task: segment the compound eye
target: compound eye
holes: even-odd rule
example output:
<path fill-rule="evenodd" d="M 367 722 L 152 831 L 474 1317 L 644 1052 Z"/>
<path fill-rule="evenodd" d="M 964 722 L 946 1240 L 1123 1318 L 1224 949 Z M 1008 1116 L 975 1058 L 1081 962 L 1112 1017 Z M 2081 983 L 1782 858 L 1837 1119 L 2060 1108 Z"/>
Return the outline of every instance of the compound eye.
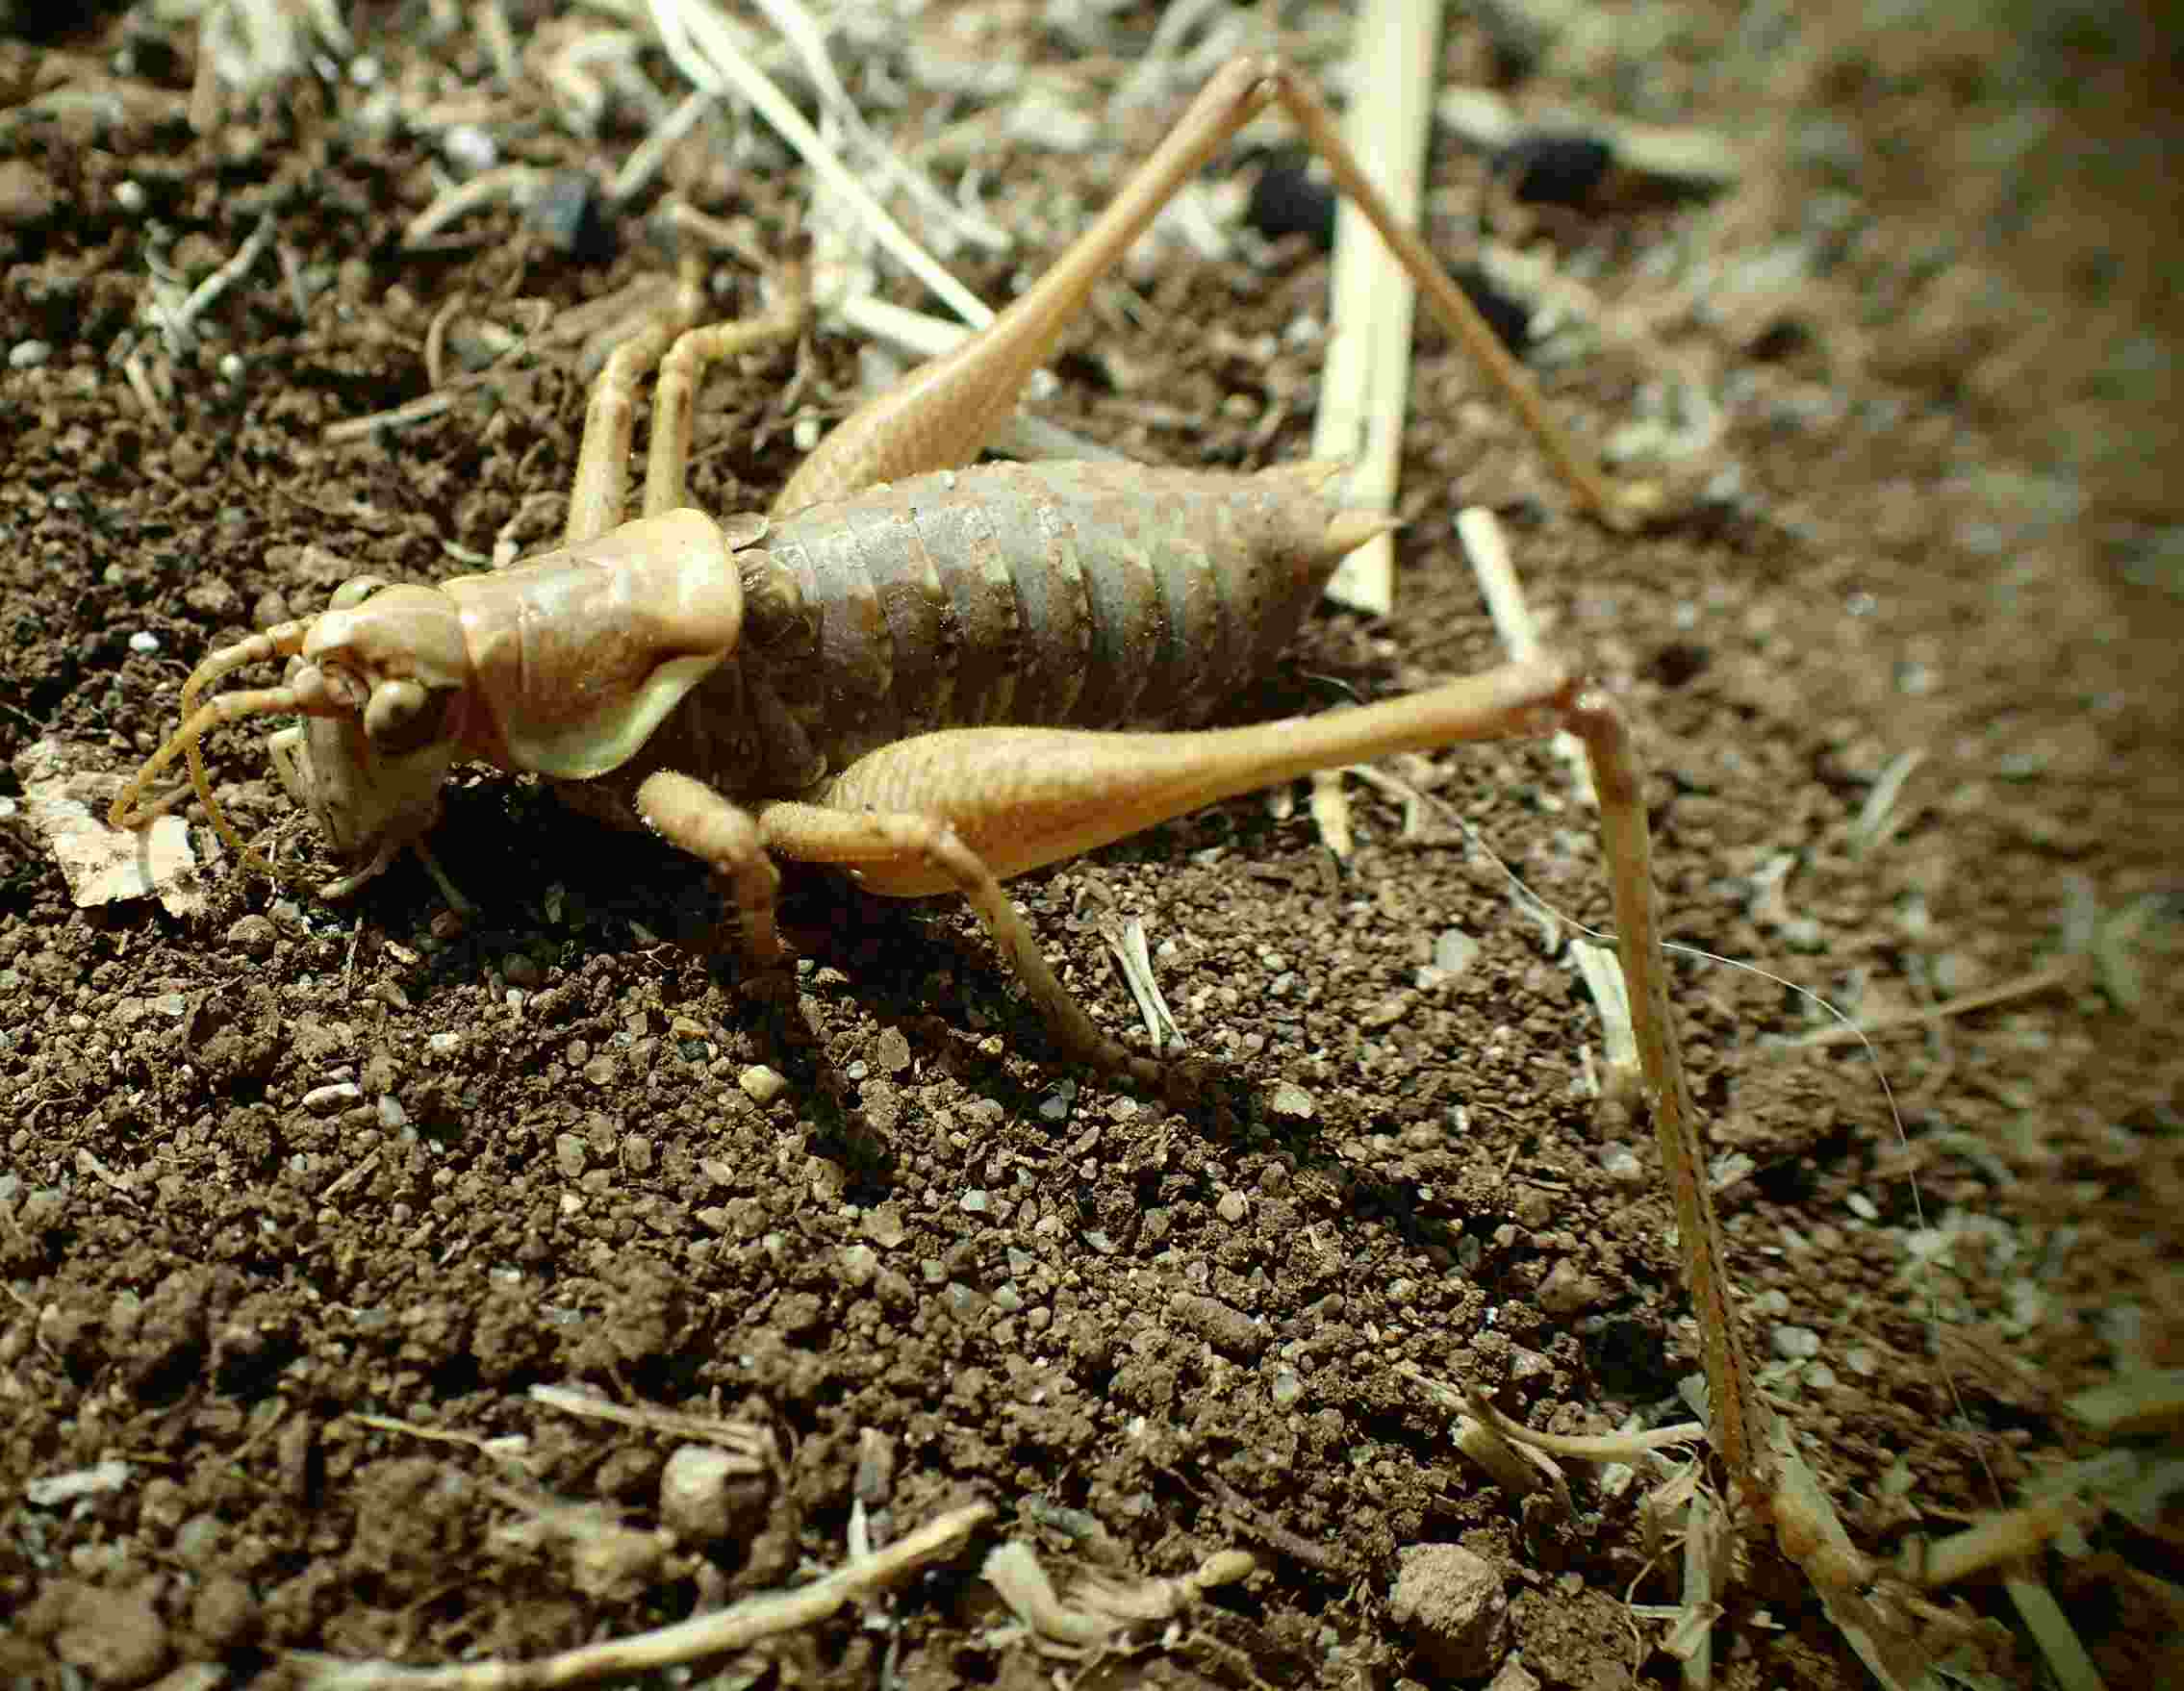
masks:
<path fill-rule="evenodd" d="M 380 683 L 373 690 L 364 715 L 364 729 L 375 750 L 389 755 L 404 755 L 421 748 L 437 737 L 445 712 L 448 691 L 431 692 L 415 680 L 393 680 Z"/>
<path fill-rule="evenodd" d="M 338 611 L 354 607 L 390 584 L 383 578 L 372 576 L 362 576 L 344 583 L 335 591 L 329 602 L 329 609 Z"/>

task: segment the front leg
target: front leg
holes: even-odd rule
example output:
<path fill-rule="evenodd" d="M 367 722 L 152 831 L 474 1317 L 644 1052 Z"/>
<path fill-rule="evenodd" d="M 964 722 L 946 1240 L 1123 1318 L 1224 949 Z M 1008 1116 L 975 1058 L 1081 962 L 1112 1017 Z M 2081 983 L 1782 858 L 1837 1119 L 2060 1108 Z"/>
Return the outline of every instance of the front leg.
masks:
<path fill-rule="evenodd" d="M 785 957 L 775 919 L 779 878 L 750 813 L 691 776 L 662 770 L 648 777 L 637 790 L 636 810 L 645 822 L 672 844 L 709 865 L 723 893 L 740 917 L 743 952 L 754 971 L 776 967 Z"/>
<path fill-rule="evenodd" d="M 637 808 L 644 820 L 671 843 L 708 864 L 742 921 L 742 951 L 754 969 L 773 968 L 783 959 L 775 914 L 779 877 L 770 853 L 852 871 L 874 870 L 883 881 L 906 875 L 936 890 L 955 890 L 967 900 L 1027 987 L 1064 1052 L 1077 1060 L 1150 1082 L 1160 1077 L 1160 1065 L 1131 1053 L 1097 1026 L 1054 974 L 1024 918 L 1011 906 L 996 875 L 946 820 L 929 814 L 876 814 L 790 801 L 766 802 L 755 815 L 689 776 L 665 770 L 648 777 L 637 792 Z"/>

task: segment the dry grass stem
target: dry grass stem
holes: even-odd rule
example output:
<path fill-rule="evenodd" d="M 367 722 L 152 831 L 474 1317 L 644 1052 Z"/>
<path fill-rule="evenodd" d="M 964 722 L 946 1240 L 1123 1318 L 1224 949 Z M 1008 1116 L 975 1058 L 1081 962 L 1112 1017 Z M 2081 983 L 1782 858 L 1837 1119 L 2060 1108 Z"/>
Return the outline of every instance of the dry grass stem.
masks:
<path fill-rule="evenodd" d="M 818 132 L 742 48 L 719 13 L 702 0 L 650 0 L 650 13 L 669 56 L 692 85 L 719 96 L 734 95 L 746 101 L 784 139 L 826 188 L 856 208 L 879 246 L 970 324 L 982 327 L 994 314 L 914 240 L 822 139 Z"/>
<path fill-rule="evenodd" d="M 433 1668 L 411 1667 L 389 1661 L 345 1661 L 312 1654 L 295 1658 L 303 1684 L 315 1691 L 542 1691 L 693 1662 L 728 1653 L 821 1623 L 844 1607 L 897 1585 L 925 1567 L 954 1553 L 993 1513 L 992 1505 L 980 1502 L 948 1511 L 866 1559 L 850 1563 L 803 1586 L 753 1595 L 723 1609 L 640 1634 L 582 1646 L 532 1661 L 489 1660 Z"/>
<path fill-rule="evenodd" d="M 754 1423 L 682 1413 L 644 1404 L 628 1405 L 614 1403 L 567 1387 L 534 1384 L 527 1394 L 533 1401 L 569 1415 L 714 1445 L 746 1457 L 753 1473 L 777 1465 L 778 1451 L 774 1433 Z"/>
<path fill-rule="evenodd" d="M 521 1435 L 492 1437 L 454 1429 L 424 1426 L 399 1418 L 356 1411 L 348 1414 L 344 1419 L 355 1425 L 407 1439 L 456 1446 L 497 1459 L 521 1460 L 528 1449 L 528 1440 Z"/>
<path fill-rule="evenodd" d="M 1344 770 L 1324 770 L 1313 772 L 1309 782 L 1309 810 L 1320 843 L 1337 859 L 1346 861 L 1356 852 L 1351 812 L 1343 781 Z"/>
<path fill-rule="evenodd" d="M 176 432 L 172 416 L 157 392 L 140 351 L 133 350 L 122 360 L 122 369 L 126 383 L 150 420 L 163 434 L 172 435 Z"/>
<path fill-rule="evenodd" d="M 1253 1557 L 1240 1551 L 1220 1552 L 1206 1558 L 1192 1574 L 1181 1577 L 1128 1579 L 1092 1572 L 1075 1578 L 1066 1596 L 1058 1592 L 1028 1543 L 1014 1539 L 996 1548 L 985 1559 L 979 1572 L 1016 1617 L 1016 1626 L 989 1633 L 989 1642 L 1001 1644 L 1024 1635 L 1043 1655 L 1079 1661 L 1127 1645 L 1130 1628 L 1175 1619 L 1207 1589 L 1248 1577 L 1257 1568 Z"/>
<path fill-rule="evenodd" d="M 2054 990 L 2074 987 L 2082 982 L 2086 973 L 2082 961 L 2074 958 L 2051 964 L 2013 979 L 1928 1006 L 1883 1015 L 1860 1023 L 1836 1025 L 1782 1040 L 1783 1045 L 1794 1047 L 1824 1047 L 1862 1042 L 1870 1037 L 1941 1025 L 1953 1018 L 2010 1003 Z"/>
<path fill-rule="evenodd" d="M 1100 921 L 1099 931 L 1113 956 L 1137 1007 L 1155 1054 L 1183 1050 L 1188 1045 L 1159 989 L 1152 964 L 1143 922 L 1134 917 L 1121 921 L 1110 918 Z"/>
<path fill-rule="evenodd" d="M 1714 1505 L 1703 1491 L 1694 1489 L 1683 1507 L 1682 1611 L 1663 1640 L 1663 1648 L 1679 1660 L 1683 1685 L 1689 1691 L 1706 1691 L 1713 1683 L 1713 1626 L 1723 1610 L 1714 1594 L 1722 1582 L 1714 1564 L 1718 1538 L 1707 1528 Z"/>
<path fill-rule="evenodd" d="M 1456 531 L 1506 651 L 1513 660 L 1524 661 L 1537 656 L 1543 648 L 1536 620 L 1525 598 L 1503 530 L 1492 512 L 1483 507 L 1466 507 L 1458 514 Z M 1567 731 L 1558 731 L 1553 740 L 1554 748 L 1568 768 L 1574 791 L 1588 807 L 1598 806 L 1580 744 Z"/>
<path fill-rule="evenodd" d="M 1904 819 L 1896 804 L 1906 783 L 1926 757 L 1923 750 L 1912 747 L 1892 758 L 1876 780 L 1850 830 L 1853 854 L 1862 854 L 1876 848 L 1892 836 Z"/>
<path fill-rule="evenodd" d="M 1375 233 L 1353 198 L 1338 201 L 1330 288 L 1330 326 L 1312 444 L 1313 458 L 1350 462 L 1347 500 L 1360 509 L 1385 513 L 1393 509 L 1409 388 L 1416 288 L 1404 266 Z M 1441 0 L 1367 0 L 1357 25 L 1357 68 L 1342 132 L 1365 171 L 1378 183 L 1396 218 L 1409 228 L 1417 225 L 1423 199 L 1423 169 L 1440 33 Z M 1385 616 L 1392 606 L 1392 539 L 1383 534 L 1347 556 L 1327 585 L 1328 597 L 1371 615 Z"/>
<path fill-rule="evenodd" d="M 718 104 L 710 91 L 693 90 L 654 127 L 616 172 L 607 189 L 607 198 L 616 205 L 626 205 L 649 186 L 674 149 Z"/>
<path fill-rule="evenodd" d="M 274 239 L 275 222 L 270 215 L 264 216 L 237 252 L 205 278 L 161 324 L 170 354 L 179 357 L 194 343 L 192 326 L 195 320 L 253 267 Z"/>
<path fill-rule="evenodd" d="M 753 0 L 782 39 L 794 50 L 820 98 L 822 107 L 871 163 L 882 194 L 899 187 L 904 189 L 925 215 L 955 240 L 999 253 L 1013 244 L 1010 236 L 988 218 L 956 203 L 875 134 L 837 75 L 825 45 L 825 31 L 799 0 Z"/>
<path fill-rule="evenodd" d="M 1612 1099 L 1634 1099 L 1642 1083 L 1636 1036 L 1632 1022 L 1627 985 L 1612 948 L 1579 938 L 1571 939 L 1571 950 L 1601 1018 L 1604 1072 L 1598 1081 L 1600 1097 Z"/>
<path fill-rule="evenodd" d="M 1409 1363 L 1398 1367 L 1398 1373 L 1417 1385 L 1435 1403 L 1453 1413 L 1452 1437 L 1460 1451 L 1492 1477 L 1511 1499 L 1520 1499 L 1544 1485 L 1555 1493 L 1566 1517 L 1572 1510 L 1566 1480 L 1559 1466 L 1544 1452 L 1506 1438 L 1494 1424 L 1461 1411 L 1469 1404 L 1468 1393 L 1425 1375 Z"/>
<path fill-rule="evenodd" d="M 1528 1428 L 1509 1418 L 1474 1388 L 1465 1387 L 1464 1398 L 1473 1414 L 1514 1444 L 1556 1456 L 1594 1463 L 1633 1463 L 1647 1452 L 1704 1443 L 1708 1438 L 1707 1428 L 1698 1423 L 1679 1423 L 1643 1432 L 1620 1432 L 1593 1435 L 1552 1434 Z"/>
<path fill-rule="evenodd" d="M 403 229 L 402 244 L 412 249 L 426 245 L 444 229 L 476 210 L 505 204 L 522 207 L 534 196 L 544 176 L 530 165 L 513 164 L 493 167 L 443 191 Z"/>

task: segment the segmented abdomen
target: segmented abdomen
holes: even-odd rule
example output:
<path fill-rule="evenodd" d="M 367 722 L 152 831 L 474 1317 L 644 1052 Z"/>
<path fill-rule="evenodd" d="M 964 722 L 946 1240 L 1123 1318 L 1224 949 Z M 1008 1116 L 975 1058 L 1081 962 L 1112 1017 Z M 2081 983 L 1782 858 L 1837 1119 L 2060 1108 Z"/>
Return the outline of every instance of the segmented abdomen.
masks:
<path fill-rule="evenodd" d="M 935 727 L 991 723 L 1094 726 L 1194 724 L 1273 664 L 1340 558 L 1384 525 L 1379 518 L 1337 510 L 1323 492 L 1336 467 L 1292 464 L 1249 476 L 1102 463 L 993 464 L 909 479 L 800 513 L 773 526 L 762 546 L 800 587 L 816 636 L 808 654 L 749 655 L 776 679 L 831 770 L 877 745 Z"/>

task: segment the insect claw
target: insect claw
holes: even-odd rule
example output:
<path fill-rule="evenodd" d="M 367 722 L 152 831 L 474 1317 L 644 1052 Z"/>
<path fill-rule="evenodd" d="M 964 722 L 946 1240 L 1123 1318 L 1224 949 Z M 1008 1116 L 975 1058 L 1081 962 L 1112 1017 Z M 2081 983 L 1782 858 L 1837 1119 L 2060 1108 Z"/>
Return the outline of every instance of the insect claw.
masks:
<path fill-rule="evenodd" d="M 466 918 L 475 914 L 477 907 L 461 894 L 420 838 L 410 841 L 410 846 L 450 908 L 459 916 Z"/>
<path fill-rule="evenodd" d="M 403 842 L 389 839 L 380 844 L 371 859 L 361 868 L 320 884 L 317 895 L 329 901 L 343 900 L 354 896 L 362 887 L 385 871 L 403 848 Z M 453 896 L 449 901 L 461 909 L 464 901 Z M 442 886 L 444 893 L 452 891 L 444 880 Z"/>

